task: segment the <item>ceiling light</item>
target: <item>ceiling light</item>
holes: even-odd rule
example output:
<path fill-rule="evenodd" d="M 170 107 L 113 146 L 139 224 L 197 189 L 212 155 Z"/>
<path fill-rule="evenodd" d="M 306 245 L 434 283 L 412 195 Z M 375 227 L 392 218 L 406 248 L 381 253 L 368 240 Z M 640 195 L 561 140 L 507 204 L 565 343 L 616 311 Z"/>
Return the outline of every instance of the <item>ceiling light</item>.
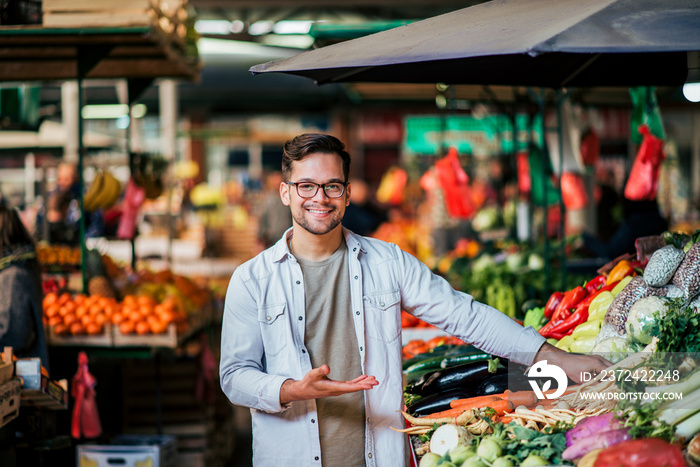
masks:
<path fill-rule="evenodd" d="M 276 34 L 308 34 L 314 21 L 302 21 L 282 20 L 284 21 L 278 21 L 274 26 L 272 31 Z"/>
<path fill-rule="evenodd" d="M 266 20 L 264 21 L 258 21 L 250 25 L 247 32 L 251 35 L 263 35 L 267 34 L 271 32 L 274 26 L 274 22 Z"/>
<path fill-rule="evenodd" d="M 685 84 L 683 86 L 683 94 L 686 99 L 691 102 L 700 102 L 700 52 L 688 52 L 688 73 Z"/>
<path fill-rule="evenodd" d="M 198 33 L 203 34 L 211 34 L 226 35 L 231 33 L 233 25 L 232 22 L 224 20 L 197 20 L 195 23 L 195 29 Z"/>
<path fill-rule="evenodd" d="M 261 42 L 266 45 L 271 46 L 302 49 L 308 49 L 314 44 L 315 39 L 309 35 L 296 34 L 294 35 L 283 35 L 269 34 L 262 37 Z"/>
<path fill-rule="evenodd" d="M 119 119 L 128 115 L 129 111 L 129 106 L 126 104 L 108 104 L 104 105 L 85 105 L 80 112 L 83 119 Z M 132 107 L 131 112 L 133 118 L 141 118 L 146 115 L 147 108 L 145 104 L 137 104 Z"/>

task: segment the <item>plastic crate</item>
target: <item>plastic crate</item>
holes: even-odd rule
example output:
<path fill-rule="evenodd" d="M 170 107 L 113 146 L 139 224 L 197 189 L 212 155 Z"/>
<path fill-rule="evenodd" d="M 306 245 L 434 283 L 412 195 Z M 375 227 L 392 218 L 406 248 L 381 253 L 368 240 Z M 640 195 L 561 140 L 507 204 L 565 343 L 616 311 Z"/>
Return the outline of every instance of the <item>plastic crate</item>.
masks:
<path fill-rule="evenodd" d="M 76 467 L 112 467 L 116 465 L 123 467 L 133 467 L 147 465 L 151 467 L 174 467 L 177 463 L 177 449 L 175 437 L 168 435 L 143 436 L 137 435 L 119 435 L 108 445 L 77 445 Z"/>

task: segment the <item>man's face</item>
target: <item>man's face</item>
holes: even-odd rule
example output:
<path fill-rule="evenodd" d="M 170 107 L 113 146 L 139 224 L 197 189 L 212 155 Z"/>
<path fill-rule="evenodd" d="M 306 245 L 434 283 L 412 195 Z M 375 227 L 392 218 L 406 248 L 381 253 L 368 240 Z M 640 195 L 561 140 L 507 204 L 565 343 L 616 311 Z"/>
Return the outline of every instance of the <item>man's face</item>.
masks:
<path fill-rule="evenodd" d="M 299 195 L 295 186 L 282 183 L 280 187 L 280 193 L 283 203 L 290 207 L 294 224 L 315 235 L 324 235 L 339 227 L 344 215 L 345 209 L 349 202 L 350 185 L 347 186 L 342 196 L 338 198 L 329 198 L 320 187 L 312 198 L 304 198 Z M 332 182 L 345 183 L 342 165 L 342 159 L 337 154 L 314 153 L 299 161 L 293 161 L 290 182 L 312 182 L 320 185 Z"/>

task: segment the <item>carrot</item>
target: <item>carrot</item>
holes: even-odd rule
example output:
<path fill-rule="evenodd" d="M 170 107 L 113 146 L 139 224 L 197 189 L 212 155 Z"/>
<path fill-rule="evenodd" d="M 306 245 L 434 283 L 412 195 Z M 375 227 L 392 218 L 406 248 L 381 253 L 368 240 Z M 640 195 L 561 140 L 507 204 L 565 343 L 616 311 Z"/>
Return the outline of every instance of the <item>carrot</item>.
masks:
<path fill-rule="evenodd" d="M 477 408 L 483 406 L 479 404 L 486 402 L 490 402 L 502 399 L 504 398 L 497 395 L 489 395 L 487 396 L 478 396 L 469 398 L 457 399 L 450 402 L 450 407 L 454 408 L 466 406 L 468 408 Z"/>
<path fill-rule="evenodd" d="M 523 406 L 530 408 L 535 406 L 538 404 L 539 400 L 533 391 L 514 391 L 506 390 L 504 394 L 504 398 L 512 403 L 514 407 Z"/>
<path fill-rule="evenodd" d="M 433 419 L 438 418 L 447 418 L 456 417 L 460 415 L 464 412 L 471 409 L 466 407 L 458 407 L 432 413 L 427 415 L 421 418 L 429 418 Z"/>
<path fill-rule="evenodd" d="M 499 421 L 504 424 L 508 424 L 509 423 L 513 420 L 511 417 L 503 416 L 504 417 L 500 417 Z"/>
<path fill-rule="evenodd" d="M 496 415 L 502 415 L 506 412 L 510 412 L 510 411 L 514 410 L 514 407 L 510 401 L 500 399 L 502 400 L 495 401 L 488 403 L 484 404 L 481 408 L 487 407 L 493 409 L 496 413 Z"/>

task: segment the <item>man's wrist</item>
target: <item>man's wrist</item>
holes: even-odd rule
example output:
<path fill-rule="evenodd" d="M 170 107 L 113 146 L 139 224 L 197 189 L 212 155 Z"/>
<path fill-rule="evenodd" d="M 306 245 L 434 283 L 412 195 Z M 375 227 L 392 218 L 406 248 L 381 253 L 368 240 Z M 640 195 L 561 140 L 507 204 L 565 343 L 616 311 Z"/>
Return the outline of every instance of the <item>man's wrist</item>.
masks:
<path fill-rule="evenodd" d="M 294 384 L 296 381 L 292 379 L 286 379 L 282 384 L 280 388 L 280 394 L 279 398 L 280 400 L 280 404 L 284 406 L 290 403 L 295 400 L 294 395 Z"/>
<path fill-rule="evenodd" d="M 559 349 L 545 341 L 536 353 L 533 363 L 544 360 L 547 360 L 549 364 L 557 364 L 561 355 L 562 350 Z"/>

